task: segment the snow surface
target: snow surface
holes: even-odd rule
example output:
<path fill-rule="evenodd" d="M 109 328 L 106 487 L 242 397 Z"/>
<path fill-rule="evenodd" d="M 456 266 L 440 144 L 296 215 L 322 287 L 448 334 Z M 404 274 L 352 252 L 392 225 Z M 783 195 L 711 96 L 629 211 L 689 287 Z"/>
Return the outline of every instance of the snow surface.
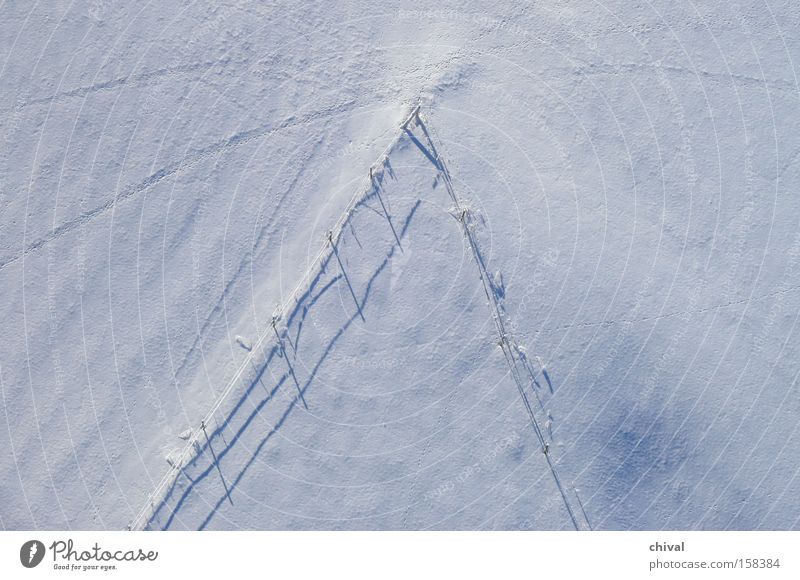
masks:
<path fill-rule="evenodd" d="M 225 3 L 97 3 L 4 3 L 0 9 L 0 396 L 0 526 L 6 529 L 251 529 L 573 529 L 547 459 L 557 466 L 562 489 L 595 529 L 797 529 L 800 525 L 799 339 L 800 87 L 795 70 L 800 14 L 793 2 L 549 2 Z M 469 214 L 476 242 L 513 340 L 521 346 L 537 381 L 525 384 L 549 446 L 545 457 L 504 356 L 473 253 L 453 209 L 442 173 L 399 126 L 417 103 Z M 335 254 L 325 238 L 334 228 Z"/>

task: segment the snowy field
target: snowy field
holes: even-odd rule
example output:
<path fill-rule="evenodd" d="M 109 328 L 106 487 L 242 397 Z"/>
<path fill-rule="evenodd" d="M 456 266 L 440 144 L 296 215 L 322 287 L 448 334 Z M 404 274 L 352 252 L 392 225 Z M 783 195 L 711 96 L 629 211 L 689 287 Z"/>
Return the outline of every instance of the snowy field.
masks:
<path fill-rule="evenodd" d="M 543 2 L 201 2 L 3 2 L 0 11 L 0 529 L 800 529 L 800 80 L 800 9 L 790 0 L 606 2 L 583 0 Z"/>

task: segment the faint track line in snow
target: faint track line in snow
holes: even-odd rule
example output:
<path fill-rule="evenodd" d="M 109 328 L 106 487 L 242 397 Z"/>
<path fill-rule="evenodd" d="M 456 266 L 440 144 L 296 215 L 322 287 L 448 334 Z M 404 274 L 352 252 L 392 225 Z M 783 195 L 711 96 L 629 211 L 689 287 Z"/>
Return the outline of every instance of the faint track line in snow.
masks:
<path fill-rule="evenodd" d="M 107 79 L 102 81 L 55 92 L 50 95 L 31 98 L 27 100 L 17 99 L 17 103 L 0 110 L 3 115 L 13 114 L 38 105 L 47 105 L 85 96 L 126 86 L 146 86 L 160 80 L 189 73 L 200 72 L 206 73 L 215 67 L 222 69 L 229 66 L 237 66 L 250 64 L 259 65 L 259 60 L 250 58 L 232 59 L 223 57 L 218 59 L 180 64 L 174 66 L 157 68 Z M 423 79 L 431 75 L 427 69 L 440 70 L 463 56 L 463 51 L 459 51 L 440 63 L 425 63 L 421 66 L 412 70 L 410 76 L 418 76 Z"/>
<path fill-rule="evenodd" d="M 591 64 L 573 69 L 574 73 L 580 75 L 606 74 L 611 75 L 623 72 L 648 71 L 659 70 L 672 74 L 679 74 L 703 78 L 722 83 L 729 82 L 743 86 L 752 86 L 760 88 L 779 90 L 793 93 L 797 93 L 798 89 L 793 82 L 783 79 L 771 79 L 752 77 L 747 75 L 709 71 L 659 63 L 635 62 L 627 62 L 625 63 L 609 63 Z"/>
<path fill-rule="evenodd" d="M 245 130 L 203 148 L 189 151 L 191 158 L 162 167 L 139 182 L 127 187 L 117 195 L 98 206 L 53 228 L 48 234 L 39 238 L 14 255 L 3 258 L 0 262 L 0 271 L 24 256 L 43 247 L 47 244 L 113 209 L 117 204 L 157 185 L 166 179 L 198 165 L 202 161 L 209 157 L 243 145 L 260 138 L 291 128 L 304 125 L 345 112 L 357 103 L 353 98 L 345 101 L 300 117 L 291 117 L 277 124 L 267 123 L 251 129 Z"/>
<path fill-rule="evenodd" d="M 131 74 L 58 92 L 48 96 L 35 98 L 20 102 L 5 111 L 10 112 L 18 112 L 35 105 L 43 105 L 57 103 L 70 98 L 81 97 L 94 93 L 126 86 L 145 84 L 153 80 L 199 71 L 206 71 L 217 65 L 243 64 L 247 61 L 210 60 L 144 71 L 136 74 Z"/>
<path fill-rule="evenodd" d="M 281 320 L 302 295 L 307 292 L 307 287 L 324 264 L 333 257 L 335 247 L 338 243 L 343 230 L 359 203 L 374 189 L 375 185 L 371 178 L 367 178 L 366 186 L 357 189 L 338 219 L 329 231 L 327 239 L 294 288 L 276 309 L 274 320 Z M 171 467 L 148 496 L 148 500 L 128 526 L 129 530 L 144 529 L 155 515 L 160 505 L 186 465 L 193 460 L 201 446 L 201 439 L 204 435 L 204 429 L 194 429 L 184 448 Z M 199 425 L 209 425 L 223 403 L 236 386 L 257 355 L 261 354 L 262 348 L 268 340 L 273 340 L 275 330 L 271 321 L 261 329 L 258 337 L 237 370 L 201 421 Z M 375 164 L 381 164 L 402 139 L 407 121 L 405 121 L 390 143 L 378 156 Z"/>

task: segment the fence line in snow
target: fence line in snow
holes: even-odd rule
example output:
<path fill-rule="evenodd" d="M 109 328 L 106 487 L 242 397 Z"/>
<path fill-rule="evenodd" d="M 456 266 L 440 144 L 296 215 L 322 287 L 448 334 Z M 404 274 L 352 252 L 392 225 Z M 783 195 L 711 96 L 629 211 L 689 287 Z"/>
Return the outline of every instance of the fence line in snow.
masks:
<path fill-rule="evenodd" d="M 278 346 L 282 348 L 282 339 L 275 325 L 297 302 L 321 266 L 336 253 L 336 248 L 344 227 L 359 203 L 376 187 L 372 168 L 383 163 L 406 133 L 440 172 L 447 191 L 454 204 L 458 220 L 469 243 L 499 337 L 499 345 L 502 350 L 552 474 L 575 529 L 592 529 L 576 488 L 572 489 L 584 519 L 580 520 L 560 478 L 544 433 L 526 393 L 525 384 L 519 369 L 520 364 L 531 379 L 527 386 L 537 383 L 534 373 L 525 359 L 518 363 L 517 356 L 522 356 L 522 350 L 507 330 L 504 315 L 496 296 L 481 252 L 467 219 L 471 215 L 456 194 L 444 157 L 438 150 L 426 124 L 422 122 L 421 108 L 417 105 L 401 125 L 397 134 L 371 167 L 366 185 L 357 189 L 337 221 L 328 232 L 326 240 L 295 287 L 276 309 L 271 320 L 264 328 L 233 376 L 200 422 L 200 428 L 193 430 L 179 457 L 170 461 L 171 467 L 148 496 L 148 500 L 129 525 L 128 529 L 137 530 L 146 527 L 165 500 L 167 494 L 186 465 L 194 459 L 201 448 L 201 439 L 205 434 L 205 426 L 209 424 L 264 345 L 273 334 Z M 423 130 L 430 149 L 430 156 L 409 127 L 412 122 Z M 545 411 L 538 392 L 532 388 L 540 408 Z"/>
<path fill-rule="evenodd" d="M 492 315 L 499 338 L 498 344 L 502 349 L 512 377 L 517 387 L 535 433 L 575 530 L 591 529 L 591 525 L 576 489 L 572 486 L 572 491 L 578 503 L 579 511 L 573 504 L 561 480 L 548 443 L 526 393 L 525 384 L 519 370 L 520 363 L 531 379 L 526 386 L 531 387 L 543 412 L 544 408 L 538 393 L 533 385 L 538 384 L 530 366 L 524 362 L 517 363 L 517 355 L 523 352 L 511 334 L 507 331 L 504 314 L 497 299 L 493 285 L 489 280 L 489 275 L 480 248 L 467 219 L 470 215 L 469 209 L 465 208 L 458 197 L 453 186 L 450 174 L 443 156 L 437 147 L 432 136 L 429 132 L 429 124 L 423 122 L 418 108 L 411 117 L 422 130 L 430 148 L 430 154 L 413 134 L 406 123 L 405 130 L 414 142 L 439 171 L 448 193 L 454 205 L 457 219 L 461 225 L 472 252 Z M 578 518 L 578 513 L 582 514 L 583 518 Z"/>
<path fill-rule="evenodd" d="M 280 338 L 274 326 L 297 301 L 299 296 L 318 272 L 318 268 L 330 257 L 331 252 L 335 252 L 342 231 L 357 206 L 374 188 L 372 172 L 374 167 L 383 163 L 402 138 L 407 124 L 420 113 L 418 104 L 400 126 L 397 133 L 390 143 L 381 153 L 370 169 L 366 185 L 358 188 L 336 222 L 328 232 L 324 243 L 295 287 L 277 308 L 271 320 L 259 334 L 258 338 L 211 408 L 200 422 L 200 427 L 192 432 L 184 448 L 178 457 L 170 461 L 171 467 L 148 496 L 147 502 L 140 510 L 128 526 L 127 530 L 137 530 L 144 529 L 155 514 L 185 466 L 194 459 L 201 446 L 201 438 L 205 432 L 204 427 L 210 424 L 215 415 L 241 378 L 274 330 L 280 347 Z"/>

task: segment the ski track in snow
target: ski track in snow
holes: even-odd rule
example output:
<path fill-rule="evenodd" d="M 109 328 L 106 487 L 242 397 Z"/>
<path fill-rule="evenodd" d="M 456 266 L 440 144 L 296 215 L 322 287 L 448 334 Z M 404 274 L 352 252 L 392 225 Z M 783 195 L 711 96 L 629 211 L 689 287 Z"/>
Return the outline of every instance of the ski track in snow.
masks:
<path fill-rule="evenodd" d="M 201 71 L 205 73 L 217 66 L 238 65 L 249 63 L 250 59 L 236 61 L 224 58 L 216 60 L 211 60 L 149 70 L 77 87 L 71 89 L 60 91 L 49 96 L 34 98 L 20 102 L 8 109 L 4 113 L 16 113 L 33 106 L 55 104 L 74 98 L 85 97 L 92 94 L 128 86 L 146 86 L 155 81 L 170 80 L 186 73 Z"/>
<path fill-rule="evenodd" d="M 796 10 L 789 0 L 760 7 L 662 2 L 642 7 L 519 4 L 440 6 L 435 3 L 378 7 L 355 4 L 259 10 L 244 5 L 218 10 L 194 2 L 178 14 L 150 14 L 179 27 L 134 38 L 129 15 L 106 6 L 53 11 L 10 7 L 8 21 L 24 30 L 1 45 L 14 92 L 0 108 L 7 131 L 0 218 L 13 228 L 0 249 L 0 276 L 11 293 L 0 384 L 7 426 L 6 495 L 18 498 L 0 516 L 0 528 L 109 527 L 177 527 L 272 527 L 399 525 L 404 529 L 465 525 L 571 527 L 565 512 L 589 518 L 570 478 L 576 474 L 598 529 L 794 527 L 800 476 L 797 452 L 797 310 L 800 282 L 785 256 L 797 232 L 798 104 Z M 370 211 L 386 216 L 398 246 L 404 247 L 381 197 L 367 195 L 355 204 L 365 223 L 330 208 L 305 180 L 325 153 L 359 139 L 372 151 L 392 130 L 381 110 L 409 104 L 410 94 L 437 113 L 425 159 L 403 140 L 403 172 L 424 185 L 430 161 L 438 172 L 453 161 L 458 191 L 482 206 L 474 238 L 467 222 L 441 224 L 427 214 L 417 220 L 428 244 L 412 277 L 396 270 L 405 294 L 392 295 L 396 262 L 390 263 L 369 307 L 362 283 L 392 236 Z M 433 258 L 462 244 L 470 291 L 441 307 L 456 329 L 467 307 L 483 351 L 492 353 L 490 377 L 501 374 L 504 410 L 477 402 L 463 424 L 450 423 L 466 390 L 426 391 L 395 406 L 423 417 L 382 430 L 391 413 L 364 397 L 419 380 L 447 384 L 452 374 L 472 373 L 471 361 L 454 356 L 472 348 L 472 337 L 430 355 L 462 365 L 426 375 L 429 360 L 405 355 L 408 342 L 427 337 L 427 328 L 372 342 L 370 338 L 435 301 L 452 263 Z M 79 122 L 92 131 L 110 100 L 136 115 L 136 100 L 153 92 L 146 108 L 170 105 L 195 86 L 201 93 L 180 107 L 200 119 L 205 98 L 231 94 L 212 124 L 170 123 L 170 147 L 163 141 L 130 179 L 90 190 L 90 201 L 75 208 L 80 185 L 58 179 L 54 208 L 47 213 L 48 185 L 67 135 L 60 173 L 89 150 L 96 133 L 76 133 Z M 170 241 L 137 259 L 136 285 L 124 275 L 113 289 L 83 286 L 99 274 L 84 238 L 69 252 L 74 235 L 101 229 L 122 203 L 168 197 L 171 186 L 179 201 Z M 208 166 L 225 194 L 259 140 L 284 152 L 310 140 L 288 169 L 261 168 L 267 179 L 282 179 L 253 214 L 198 226 L 183 181 Z M 191 299 L 151 314 L 138 296 L 141 362 L 132 321 L 104 320 L 106 297 L 114 314 L 141 289 L 138 267 L 160 256 L 163 280 L 167 257 L 191 247 L 193 260 L 222 254 L 221 276 L 188 280 L 189 264 L 178 260 L 169 295 Z M 448 497 L 430 495 L 510 428 L 525 440 L 518 450 Z M 363 168 L 342 156 L 319 173 L 321 188 L 365 178 Z M 136 421 L 116 405 L 108 350 L 113 349 L 116 384 L 135 391 Z M 338 218 L 342 227 L 314 259 L 316 228 Z M 137 120 L 108 120 L 100 134 L 116 143 Z M 397 353 L 408 374 L 362 370 Z M 185 50 L 174 41 L 189 26 L 211 32 Z M 306 210 L 319 212 L 313 228 L 280 229 Z M 544 358 L 559 390 L 554 392 L 542 360 L 529 359 L 505 327 Z M 261 323 L 274 300 L 284 317 L 279 327 Z M 508 275 L 508 295 L 501 296 L 489 265 Z M 282 291 L 287 270 L 304 273 L 287 297 Z M 216 245 L 197 251 L 191 235 L 204 236 L 203 226 Z M 158 137 L 161 107 L 140 145 Z M 52 376 L 71 386 L 52 401 Z M 118 53 L 120 65 L 142 54 L 135 67 L 106 68 Z M 712 239 L 711 250 L 687 235 L 691 229 Z M 156 403 L 135 389 L 144 375 Z M 639 291 L 629 283 L 638 270 L 647 280 Z M 424 208 L 422 189 L 403 192 Z M 239 238 L 218 245 L 230 224 Z M 164 337 L 149 318 L 164 315 Z M 511 381 L 518 386 L 531 420 L 526 417 Z M 544 249 L 557 254 L 538 270 Z M 43 212 L 27 216 L 26 198 Z M 150 406 L 168 414 L 151 422 Z M 535 277 L 519 303 L 520 284 Z M 181 337 L 174 360 L 170 336 Z M 121 215 L 120 231 L 136 229 Z M 225 339 L 242 336 L 246 350 Z M 142 125 L 127 145 L 139 143 Z M 364 317 L 376 328 L 357 328 Z"/>
<path fill-rule="evenodd" d="M 189 159 L 162 167 L 138 183 L 128 187 L 114 197 L 101 205 L 57 226 L 46 235 L 29 244 L 21 251 L 0 261 L 0 271 L 24 256 L 41 248 L 53 241 L 113 209 L 117 204 L 141 193 L 157 185 L 164 180 L 194 167 L 207 158 L 244 145 L 254 140 L 291 128 L 315 123 L 320 120 L 344 113 L 352 109 L 357 101 L 349 100 L 302 116 L 298 118 L 293 117 L 285 120 L 278 124 L 268 123 L 239 133 L 201 149 L 191 151 L 188 155 Z"/>
<path fill-rule="evenodd" d="M 601 75 L 599 74 L 612 75 L 627 72 L 642 72 L 663 71 L 671 74 L 711 80 L 723 84 L 732 84 L 766 90 L 773 90 L 785 92 L 796 95 L 800 89 L 795 82 L 784 79 L 770 79 L 753 77 L 741 74 L 716 72 L 661 63 L 631 62 L 606 62 L 597 64 L 591 63 L 572 69 L 573 73 L 579 76 Z"/>

